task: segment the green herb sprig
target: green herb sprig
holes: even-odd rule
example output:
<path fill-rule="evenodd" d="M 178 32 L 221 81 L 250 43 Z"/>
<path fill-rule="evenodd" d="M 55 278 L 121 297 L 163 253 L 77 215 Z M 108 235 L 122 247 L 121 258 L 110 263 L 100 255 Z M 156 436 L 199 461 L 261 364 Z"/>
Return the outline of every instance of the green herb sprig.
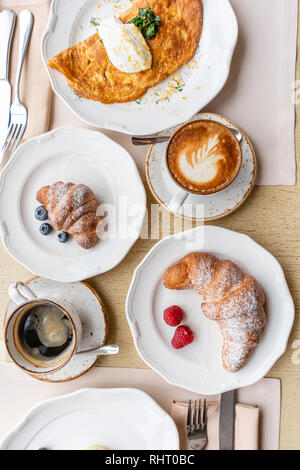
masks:
<path fill-rule="evenodd" d="M 143 35 L 147 39 L 152 39 L 156 37 L 158 33 L 158 29 L 162 19 L 153 12 L 150 7 L 140 8 L 137 16 L 128 23 L 132 23 L 140 29 Z"/>
<path fill-rule="evenodd" d="M 91 27 L 95 27 L 96 28 L 100 26 L 100 22 L 101 22 L 100 18 L 96 17 L 92 17 L 90 21 L 90 25 Z"/>

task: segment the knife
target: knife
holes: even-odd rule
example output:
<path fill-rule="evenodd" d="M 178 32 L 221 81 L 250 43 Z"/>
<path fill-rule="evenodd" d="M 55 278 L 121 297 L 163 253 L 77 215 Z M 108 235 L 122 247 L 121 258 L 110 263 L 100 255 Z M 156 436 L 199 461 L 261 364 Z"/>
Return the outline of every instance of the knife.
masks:
<path fill-rule="evenodd" d="M 11 92 L 11 86 L 8 80 L 9 59 L 11 42 L 13 34 L 15 22 L 15 14 L 10 10 L 5 10 L 0 13 L 0 86 L 0 158 L 2 155 L 1 150 L 5 140 L 10 120 Z"/>
<path fill-rule="evenodd" d="M 236 414 L 235 410 L 236 402 L 236 390 L 221 394 L 220 410 L 219 425 L 219 449 L 225 451 L 234 450 L 235 436 L 235 420 Z"/>

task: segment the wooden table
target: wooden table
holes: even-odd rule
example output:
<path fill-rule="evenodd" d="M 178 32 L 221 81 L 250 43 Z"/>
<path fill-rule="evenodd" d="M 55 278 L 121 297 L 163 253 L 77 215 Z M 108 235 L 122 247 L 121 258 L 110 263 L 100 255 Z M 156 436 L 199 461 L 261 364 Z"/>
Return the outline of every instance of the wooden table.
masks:
<path fill-rule="evenodd" d="M 296 142 L 298 169 L 298 183 L 296 187 L 279 186 L 275 187 L 257 186 L 248 201 L 235 213 L 213 224 L 247 234 L 277 257 L 285 272 L 296 306 L 296 320 L 286 353 L 269 373 L 269 377 L 279 377 L 282 381 L 282 395 L 281 449 L 300 450 L 300 365 L 293 364 L 292 357 L 296 340 L 300 341 L 300 322 L 299 318 L 300 290 L 300 189 L 299 181 L 300 171 L 300 105 L 297 110 Z M 139 240 L 124 261 L 113 271 L 90 280 L 91 285 L 98 291 L 105 303 L 109 315 L 110 327 L 109 341 L 120 345 L 121 351 L 118 357 L 101 359 L 101 365 L 109 366 L 147 368 L 136 352 L 130 333 L 125 314 L 125 300 L 134 269 L 157 240 Z M 0 316 L 3 316 L 8 299 L 7 291 L 9 284 L 17 280 L 24 281 L 33 276 L 8 256 L 0 243 Z M 5 360 L 6 356 L 2 337 L 0 337 L 0 360 Z M 148 205 L 156 203 L 148 191 Z M 300 61 L 298 58 L 297 71 L 297 79 L 300 79 Z M 178 231 L 179 219 L 176 219 L 176 227 Z"/>

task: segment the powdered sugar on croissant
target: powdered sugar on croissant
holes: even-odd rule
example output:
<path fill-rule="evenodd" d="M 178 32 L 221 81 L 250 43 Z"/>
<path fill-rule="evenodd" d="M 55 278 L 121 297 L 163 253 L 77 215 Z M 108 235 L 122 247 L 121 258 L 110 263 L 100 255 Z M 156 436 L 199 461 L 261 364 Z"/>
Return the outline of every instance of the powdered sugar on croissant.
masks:
<path fill-rule="evenodd" d="M 224 340 L 222 353 L 224 367 L 231 372 L 237 372 L 245 365 L 251 351 L 257 346 L 266 323 L 266 315 L 264 309 L 265 298 L 263 290 L 254 278 L 244 273 L 239 267 L 229 260 L 222 261 L 212 255 L 198 252 L 189 254 L 178 263 L 167 270 L 164 276 L 165 286 L 170 289 L 180 290 L 194 288 L 203 298 L 202 310 L 206 317 L 219 323 Z"/>
<path fill-rule="evenodd" d="M 50 186 L 45 186 L 38 191 L 36 198 L 39 202 L 45 206 L 48 212 L 49 219 L 53 222 L 54 228 L 59 231 L 64 231 L 74 235 L 78 244 L 85 249 L 93 248 L 98 241 L 97 230 L 102 218 L 96 215 L 98 206 L 94 194 L 88 186 L 78 184 L 58 182 Z"/>

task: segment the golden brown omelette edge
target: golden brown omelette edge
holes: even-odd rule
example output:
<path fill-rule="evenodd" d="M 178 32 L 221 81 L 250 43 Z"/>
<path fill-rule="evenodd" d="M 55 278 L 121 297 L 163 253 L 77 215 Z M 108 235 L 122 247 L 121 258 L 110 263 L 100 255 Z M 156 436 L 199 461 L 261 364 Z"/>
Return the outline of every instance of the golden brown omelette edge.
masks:
<path fill-rule="evenodd" d="M 49 61 L 49 66 L 64 74 L 70 87 L 81 97 L 107 104 L 128 102 L 136 100 L 144 95 L 148 89 L 156 85 L 192 59 L 197 49 L 201 36 L 203 24 L 203 7 L 202 0 L 145 0 L 137 0 L 120 18 L 123 22 L 127 22 L 136 16 L 139 8 L 150 6 L 155 13 L 161 17 L 161 22 L 158 35 L 153 39 L 147 42 L 152 54 L 152 68 L 142 72 L 131 74 L 124 73 L 115 68 L 110 61 L 97 33 L 82 42 L 63 51 Z"/>

